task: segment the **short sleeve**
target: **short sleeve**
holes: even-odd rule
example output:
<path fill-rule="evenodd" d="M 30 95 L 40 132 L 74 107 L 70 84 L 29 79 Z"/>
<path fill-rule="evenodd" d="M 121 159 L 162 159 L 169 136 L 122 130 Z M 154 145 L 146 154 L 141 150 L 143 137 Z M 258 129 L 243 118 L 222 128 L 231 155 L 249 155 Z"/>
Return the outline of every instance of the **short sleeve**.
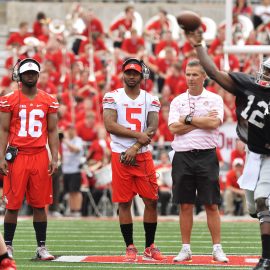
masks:
<path fill-rule="evenodd" d="M 179 106 L 177 106 L 177 99 L 175 99 L 171 102 L 170 107 L 168 121 L 168 126 L 174 123 L 179 122 L 180 114 L 179 110 Z"/>
<path fill-rule="evenodd" d="M 5 95 L 7 96 L 1 96 L 0 99 L 0 111 L 3 112 L 11 112 L 12 110 L 12 106 L 11 101 L 9 97 L 11 96 L 9 95 Z"/>
<path fill-rule="evenodd" d="M 218 117 L 221 121 L 221 123 L 223 123 L 224 115 L 224 105 L 223 100 L 219 95 L 216 101 L 216 109 L 218 113 Z"/>
<path fill-rule="evenodd" d="M 115 98 L 113 94 L 113 92 L 108 92 L 110 93 L 106 93 L 103 99 L 103 109 L 110 109 L 117 110 L 116 106 L 116 102 Z"/>
<path fill-rule="evenodd" d="M 161 105 L 159 100 L 157 96 L 151 96 L 151 102 L 149 110 L 149 112 L 151 111 L 158 112 L 160 111 Z"/>
<path fill-rule="evenodd" d="M 50 95 L 47 96 L 49 96 L 48 101 L 49 101 L 48 108 L 49 106 L 48 111 L 48 113 L 56 113 L 58 111 L 59 105 L 59 104 L 56 98 Z"/>

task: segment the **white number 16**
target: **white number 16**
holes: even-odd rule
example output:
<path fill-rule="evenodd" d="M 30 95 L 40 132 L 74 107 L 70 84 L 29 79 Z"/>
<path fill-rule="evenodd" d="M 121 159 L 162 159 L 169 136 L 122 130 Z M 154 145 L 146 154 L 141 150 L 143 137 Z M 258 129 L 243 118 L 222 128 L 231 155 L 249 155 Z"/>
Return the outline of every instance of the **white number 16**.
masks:
<path fill-rule="evenodd" d="M 28 119 L 28 131 L 26 130 L 27 118 L 27 113 L 26 109 L 22 109 L 21 111 L 20 109 L 19 115 L 21 122 L 21 126 L 19 131 L 18 136 L 22 137 L 26 137 L 27 136 L 27 132 L 31 137 L 40 137 L 42 133 L 42 123 L 41 121 L 36 119 L 36 116 L 40 117 L 38 118 L 42 118 L 44 117 L 44 113 L 42 110 L 38 109 L 34 109 L 31 111 L 30 111 Z"/>

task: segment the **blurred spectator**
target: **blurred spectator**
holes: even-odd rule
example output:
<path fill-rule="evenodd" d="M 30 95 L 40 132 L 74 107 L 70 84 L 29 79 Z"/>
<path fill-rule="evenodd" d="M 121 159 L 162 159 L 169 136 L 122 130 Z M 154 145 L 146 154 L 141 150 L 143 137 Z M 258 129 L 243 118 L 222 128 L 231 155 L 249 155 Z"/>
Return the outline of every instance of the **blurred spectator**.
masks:
<path fill-rule="evenodd" d="M 238 184 L 237 181 L 238 179 L 242 174 L 244 166 L 244 161 L 240 158 L 235 158 L 232 164 L 232 169 L 227 173 L 226 178 L 226 189 L 224 195 L 224 200 L 225 214 L 227 215 L 246 214 L 248 213 L 245 200 L 245 194 L 244 190 L 240 189 Z"/>
<path fill-rule="evenodd" d="M 253 14 L 253 10 L 252 6 L 248 3 L 248 0 L 235 0 L 235 3 L 233 7 L 233 14 L 238 14 L 244 15 L 250 18 L 251 18 Z"/>
<path fill-rule="evenodd" d="M 160 122 L 158 130 L 158 147 L 161 149 L 165 149 L 165 142 L 169 142 L 173 141 L 174 136 L 173 135 L 170 131 L 168 125 L 169 107 L 168 105 L 164 105 L 166 106 L 162 106 L 161 109 L 160 114 L 161 112 Z"/>
<path fill-rule="evenodd" d="M 101 20 L 95 16 L 93 9 L 89 8 L 85 10 L 84 9 L 82 16 L 82 18 L 86 26 L 85 31 L 84 29 L 83 35 L 87 37 L 87 38 L 91 40 L 92 37 L 89 35 L 94 35 L 99 34 L 103 35 L 104 33 L 104 29 L 103 24 Z"/>
<path fill-rule="evenodd" d="M 9 68 L 11 69 L 7 69 L 7 75 L 2 76 L 0 87 L 0 96 L 7 94 L 10 92 L 10 86 L 12 82 L 12 78 L 13 68 Z"/>
<path fill-rule="evenodd" d="M 97 139 L 93 140 L 88 150 L 87 160 L 91 170 L 92 172 L 93 170 L 92 166 L 95 166 L 95 170 L 100 168 L 110 163 L 111 156 L 110 141 L 107 133 L 104 127 L 103 126 L 99 126 L 97 130 Z"/>
<path fill-rule="evenodd" d="M 130 32 L 130 37 L 126 38 L 124 38 L 122 43 L 121 48 L 122 49 L 125 56 L 130 58 L 131 57 L 137 57 L 140 47 L 143 47 L 143 49 L 145 44 L 143 38 L 139 36 L 136 29 L 132 28 Z"/>
<path fill-rule="evenodd" d="M 222 90 L 223 94 L 222 95 L 224 103 L 224 122 L 236 122 L 237 118 L 236 114 L 235 97 L 235 96 L 230 93 L 226 91 Z"/>
<path fill-rule="evenodd" d="M 40 72 L 40 74 L 38 82 L 37 87 L 42 89 L 47 93 L 52 95 L 56 95 L 57 93 L 57 89 L 53 83 L 49 81 L 49 75 L 48 71 L 45 70 L 44 72 L 44 70 Z"/>
<path fill-rule="evenodd" d="M 158 82 L 157 80 L 158 86 L 158 92 L 161 93 L 164 85 L 165 80 L 168 76 L 169 68 L 170 67 L 175 63 L 176 63 L 177 59 L 174 49 L 170 47 L 166 47 L 165 50 L 165 56 L 161 58 L 162 57 L 158 57 L 157 60 L 157 64 L 158 68 L 157 72 L 158 76 Z"/>
<path fill-rule="evenodd" d="M 33 31 L 33 35 L 37 38 L 39 38 L 39 36 L 43 35 L 43 31 L 42 29 L 44 24 L 48 24 L 49 20 L 46 16 L 44 12 L 38 12 L 36 16 L 36 20 L 34 22 L 32 26 Z"/>
<path fill-rule="evenodd" d="M 163 10 L 165 9 L 160 9 L 157 16 L 155 16 L 151 19 L 149 21 L 146 25 L 145 33 L 148 38 L 149 38 L 151 43 L 152 43 L 152 49 L 154 53 L 156 44 L 160 41 L 162 34 L 169 30 L 170 30 L 170 26 L 169 21 L 167 17 L 167 11 Z"/>
<path fill-rule="evenodd" d="M 31 35 L 28 31 L 29 24 L 26 22 L 21 22 L 19 25 L 19 27 L 18 32 L 11 33 L 6 42 L 6 45 L 8 49 L 11 49 L 14 45 L 17 46 L 17 45 L 22 46 L 24 45 L 24 40 L 25 38 L 30 36 Z"/>
<path fill-rule="evenodd" d="M 228 64 L 231 71 L 238 72 L 240 71 L 240 66 L 239 61 L 236 55 L 232 54 L 229 54 L 228 57 Z M 218 54 L 214 57 L 214 62 L 219 69 L 221 70 L 225 70 L 226 68 L 226 63 L 224 58 L 224 54 L 223 52 Z"/>
<path fill-rule="evenodd" d="M 256 29 L 260 24 L 265 24 L 269 22 L 270 20 L 270 0 L 261 0 L 261 3 L 256 5 L 254 9 L 254 25 Z"/>
<path fill-rule="evenodd" d="M 134 12 L 135 10 L 133 6 L 128 6 L 125 8 L 125 12 L 124 16 L 119 18 L 113 22 L 110 26 L 109 30 L 109 34 L 110 38 L 114 41 L 113 46 L 116 47 L 120 48 L 125 37 L 126 33 L 131 31 L 134 18 Z M 116 34 L 116 36 L 114 32 L 118 32 Z"/>
<path fill-rule="evenodd" d="M 214 56 L 223 52 L 223 46 L 225 39 L 225 25 L 220 25 L 218 28 L 217 32 L 217 36 L 211 43 L 208 50 L 209 55 Z"/>
<path fill-rule="evenodd" d="M 172 32 L 169 30 L 168 30 L 164 32 L 161 39 L 157 44 L 155 48 L 155 55 L 157 55 L 157 57 L 160 53 L 164 53 L 164 49 L 167 47 L 170 47 L 174 49 L 177 56 L 179 55 L 179 46 L 177 42 L 173 39 Z"/>
<path fill-rule="evenodd" d="M 245 149 L 245 145 L 241 140 L 237 138 L 236 141 L 235 149 L 232 150 L 230 156 L 230 167 L 232 167 L 232 165 L 235 159 L 238 158 L 243 159 L 241 160 L 245 161 L 246 154 Z"/>
<path fill-rule="evenodd" d="M 165 85 L 169 86 L 171 93 L 171 95 L 175 97 L 176 96 L 181 93 L 178 88 L 181 81 L 182 85 L 182 92 L 185 92 L 187 88 L 186 81 L 183 70 L 182 69 L 182 63 L 178 62 L 174 62 L 171 67 L 168 68 L 168 71 L 167 76 L 165 80 Z"/>
<path fill-rule="evenodd" d="M 81 216 L 82 195 L 80 191 L 81 183 L 81 174 L 80 169 L 81 159 L 83 155 L 83 142 L 81 138 L 76 135 L 76 130 L 73 124 L 69 124 L 64 134 L 64 137 L 62 141 L 62 166 L 64 185 L 64 192 L 68 194 L 69 196 L 68 200 L 69 202 L 70 216 L 77 217 Z"/>
<path fill-rule="evenodd" d="M 171 178 L 171 170 L 172 166 L 167 152 L 165 151 L 161 151 L 160 154 L 159 158 L 158 163 L 155 167 L 157 174 L 159 175 L 158 180 L 158 187 L 159 185 L 158 194 L 159 198 L 158 203 L 160 203 L 160 214 L 163 215 L 167 215 L 169 214 L 168 207 L 170 202 L 171 196 L 172 179 Z"/>
<path fill-rule="evenodd" d="M 84 140 L 84 141 L 89 143 L 94 141 L 97 137 L 96 118 L 96 113 L 92 111 L 87 111 L 84 119 L 77 124 L 76 127 L 77 132 L 78 136 Z"/>

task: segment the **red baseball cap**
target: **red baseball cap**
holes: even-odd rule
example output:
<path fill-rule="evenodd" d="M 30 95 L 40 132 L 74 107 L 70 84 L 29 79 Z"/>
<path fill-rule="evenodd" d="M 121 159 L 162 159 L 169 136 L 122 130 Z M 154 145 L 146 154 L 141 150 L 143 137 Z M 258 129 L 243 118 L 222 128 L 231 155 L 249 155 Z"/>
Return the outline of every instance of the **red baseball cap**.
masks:
<path fill-rule="evenodd" d="M 131 63 L 127 64 L 124 68 L 124 72 L 128 70 L 135 70 L 140 73 L 142 73 L 142 69 L 141 65 L 140 65 L 137 63 Z"/>

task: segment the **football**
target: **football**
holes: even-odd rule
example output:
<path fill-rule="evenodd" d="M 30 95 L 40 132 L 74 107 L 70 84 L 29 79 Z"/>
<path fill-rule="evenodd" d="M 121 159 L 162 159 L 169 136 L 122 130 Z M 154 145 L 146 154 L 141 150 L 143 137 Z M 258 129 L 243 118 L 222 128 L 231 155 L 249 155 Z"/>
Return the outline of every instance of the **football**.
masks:
<path fill-rule="evenodd" d="M 180 27 L 186 31 L 195 31 L 201 24 L 202 23 L 200 18 L 199 15 L 194 12 L 190 11 L 182 11 L 177 17 L 177 21 Z"/>

